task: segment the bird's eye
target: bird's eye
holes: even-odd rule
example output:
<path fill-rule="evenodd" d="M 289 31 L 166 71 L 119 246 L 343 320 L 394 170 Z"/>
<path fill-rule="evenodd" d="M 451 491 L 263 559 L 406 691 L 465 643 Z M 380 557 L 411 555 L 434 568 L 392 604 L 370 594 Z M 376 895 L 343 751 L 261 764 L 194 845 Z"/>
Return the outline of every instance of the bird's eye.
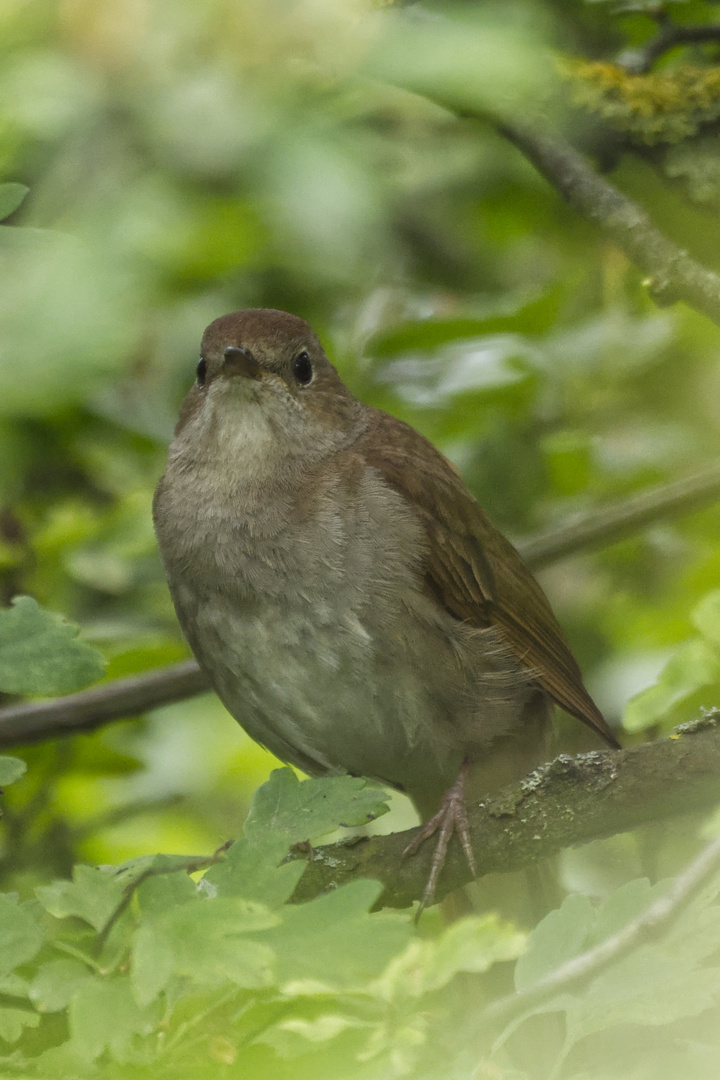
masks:
<path fill-rule="evenodd" d="M 206 382 L 207 364 L 205 358 L 201 357 L 198 362 L 196 370 L 196 376 L 198 385 L 202 387 Z"/>
<path fill-rule="evenodd" d="M 294 365 L 294 373 L 298 382 L 304 385 L 308 384 L 313 379 L 313 371 L 311 361 L 307 352 L 303 351 L 295 358 Z"/>

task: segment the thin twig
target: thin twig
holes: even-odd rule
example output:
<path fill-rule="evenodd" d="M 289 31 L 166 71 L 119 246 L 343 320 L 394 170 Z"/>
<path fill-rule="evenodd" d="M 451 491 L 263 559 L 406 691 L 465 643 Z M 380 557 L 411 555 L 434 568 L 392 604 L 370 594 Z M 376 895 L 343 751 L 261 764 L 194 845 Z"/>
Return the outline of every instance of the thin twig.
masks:
<path fill-rule="evenodd" d="M 653 38 L 643 47 L 625 51 L 616 63 L 630 73 L 638 75 L 647 74 L 658 59 L 671 49 L 680 46 L 720 41 L 720 25 L 713 24 L 702 26 L 680 26 L 665 24 Z"/>
<path fill-rule="evenodd" d="M 546 976 L 527 988 L 493 1002 L 483 1013 L 487 1019 L 507 1018 L 527 1010 L 561 993 L 570 991 L 594 978 L 614 961 L 647 941 L 659 936 L 692 898 L 710 876 L 720 868 L 720 837 L 716 837 L 675 880 L 665 893 L 655 901 L 637 918 L 596 946 L 571 959 Z"/>
<path fill-rule="evenodd" d="M 229 846 L 229 842 L 219 847 L 211 856 L 181 856 L 173 857 L 171 862 L 150 866 L 131 879 L 124 888 L 121 899 L 99 932 L 94 944 L 96 956 L 100 956 L 111 931 L 128 906 L 140 885 L 151 877 L 182 871 L 189 875 L 209 867 L 224 860 L 225 852 Z"/>
<path fill-rule="evenodd" d="M 19 703 L 0 710 L 0 749 L 91 730 L 113 721 L 135 716 L 154 708 L 200 694 L 209 689 L 209 683 L 193 660 L 107 683 L 76 694 L 43 702 Z M 720 495 L 720 463 L 716 463 L 683 479 L 641 492 L 604 509 L 591 512 L 557 529 L 518 541 L 517 546 L 529 566 L 537 569 L 580 551 L 590 550 L 626 536 L 655 521 L 691 511 L 715 501 Z"/>
<path fill-rule="evenodd" d="M 615 505 L 577 517 L 559 528 L 518 542 L 517 546 L 528 565 L 536 569 L 587 549 L 596 548 L 634 533 L 659 519 L 692 511 L 720 497 L 720 463 L 714 463 L 710 467 L 681 479 L 633 495 Z"/>
<path fill-rule="evenodd" d="M 720 276 L 709 270 L 668 239 L 654 224 L 644 209 L 597 173 L 583 156 L 570 143 L 558 136 L 544 133 L 536 126 L 531 127 L 513 120 L 502 119 L 495 122 L 499 132 L 515 145 L 576 211 L 600 227 L 648 277 L 646 284 L 653 299 L 662 307 L 682 300 L 720 326 Z"/>

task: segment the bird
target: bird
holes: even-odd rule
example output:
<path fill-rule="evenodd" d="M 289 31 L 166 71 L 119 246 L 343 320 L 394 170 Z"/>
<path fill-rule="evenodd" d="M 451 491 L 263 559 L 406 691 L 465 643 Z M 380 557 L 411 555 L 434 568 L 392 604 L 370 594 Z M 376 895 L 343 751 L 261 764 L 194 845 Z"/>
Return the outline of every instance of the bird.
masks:
<path fill-rule="evenodd" d="M 585 724 L 613 748 L 620 745 L 584 685 L 579 666 L 541 588 L 513 546 L 491 522 L 452 463 L 412 426 L 358 400 L 344 384 L 309 324 L 297 315 L 258 307 L 215 318 L 204 332 L 195 380 L 182 405 L 166 468 L 154 496 L 153 517 L 165 572 L 181 628 L 197 660 L 225 706 L 253 739 L 310 776 L 345 774 L 367 777 L 408 794 L 424 823 L 406 852 L 410 855 L 437 832 L 436 846 L 422 906 L 432 902 L 450 841 L 455 832 L 475 875 L 466 808 L 469 799 L 493 793 L 544 760 L 554 703 Z"/>

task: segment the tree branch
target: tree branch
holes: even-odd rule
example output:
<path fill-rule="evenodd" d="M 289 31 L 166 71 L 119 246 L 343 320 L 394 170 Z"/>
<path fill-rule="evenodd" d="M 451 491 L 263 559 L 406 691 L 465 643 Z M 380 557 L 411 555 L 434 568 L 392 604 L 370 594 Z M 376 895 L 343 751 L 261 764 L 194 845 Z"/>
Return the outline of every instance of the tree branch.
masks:
<path fill-rule="evenodd" d="M 518 541 L 516 546 L 529 566 L 537 569 L 584 550 L 596 548 L 623 538 L 660 519 L 689 512 L 720 498 L 720 463 L 715 463 L 705 469 L 678 480 L 639 492 L 611 506 L 579 516 L 557 529 Z"/>
<path fill-rule="evenodd" d="M 587 950 L 563 964 L 541 980 L 525 989 L 497 1000 L 484 1011 L 484 1019 L 501 1019 L 505 1022 L 512 1016 L 526 1011 L 563 992 L 574 991 L 595 977 L 615 960 L 625 956 L 641 944 L 660 936 L 708 879 L 720 866 L 720 836 L 709 843 L 691 864 L 679 875 L 665 893 L 657 899 L 638 917 L 596 946 Z"/>
<path fill-rule="evenodd" d="M 529 775 L 524 781 L 469 809 L 469 826 L 479 876 L 522 869 L 566 848 L 634 829 L 644 824 L 714 807 L 720 798 L 720 710 L 679 728 L 668 738 L 618 751 L 593 752 L 572 757 L 563 755 Z M 430 869 L 433 845 L 425 843 L 414 857 L 403 859 L 401 853 L 417 830 L 315 848 L 293 899 L 300 901 L 359 878 L 379 879 L 385 887 L 381 904 L 404 907 L 422 896 Z M 460 845 L 452 841 L 437 893 L 438 899 L 472 879 Z M 294 857 L 308 857 L 300 851 Z"/>
<path fill-rule="evenodd" d="M 519 123 L 505 119 L 496 123 L 500 133 L 516 146 L 576 211 L 599 226 L 648 277 L 647 286 L 652 297 L 662 307 L 682 300 L 720 326 L 720 277 L 693 259 L 668 239 L 653 223 L 644 209 L 595 172 L 586 159 L 565 140 Z"/>
<path fill-rule="evenodd" d="M 111 721 L 135 716 L 154 708 L 191 697 L 210 689 L 209 681 L 193 659 L 178 664 L 106 683 L 88 690 L 43 702 L 32 702 L 13 705 L 0 710 L 0 748 L 40 741 L 81 732 L 88 732 Z"/>
<path fill-rule="evenodd" d="M 92 730 L 110 722 L 138 715 L 151 709 L 205 692 L 211 687 L 193 659 L 183 663 L 107 683 L 76 694 L 43 702 L 19 703 L 0 709 L 0 749 Z M 518 541 L 517 546 L 529 566 L 537 569 L 583 550 L 589 550 L 625 536 L 659 519 L 691 511 L 716 500 L 720 495 L 720 464 L 716 463 L 685 478 L 636 494 L 609 507 L 583 515 L 556 530 Z"/>
<path fill-rule="evenodd" d="M 630 73 L 635 75 L 648 74 L 656 60 L 671 49 L 679 46 L 720 41 L 720 25 L 711 24 L 696 26 L 678 26 L 666 23 L 644 47 L 625 51 L 616 62 Z"/>

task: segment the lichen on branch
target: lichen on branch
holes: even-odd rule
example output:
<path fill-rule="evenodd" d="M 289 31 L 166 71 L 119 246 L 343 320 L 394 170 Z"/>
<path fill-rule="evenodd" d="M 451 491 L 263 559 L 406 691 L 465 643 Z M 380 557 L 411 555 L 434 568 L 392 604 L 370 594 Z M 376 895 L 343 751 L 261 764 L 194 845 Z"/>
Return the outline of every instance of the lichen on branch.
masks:
<path fill-rule="evenodd" d="M 506 788 L 499 795 L 469 808 L 469 823 L 478 876 L 519 870 L 533 865 L 567 847 L 626 832 L 642 825 L 717 806 L 720 788 L 720 711 L 712 711 L 694 723 L 680 726 L 667 738 L 617 751 L 594 752 L 571 757 L 564 754 L 534 772 L 518 784 Z M 381 881 L 385 887 L 381 903 L 403 907 L 422 896 L 430 867 L 433 844 L 426 844 L 410 859 L 401 856 L 415 831 L 352 840 L 314 849 L 293 898 L 300 901 L 354 879 L 371 878 Z M 452 842 L 437 892 L 438 898 L 469 882 L 471 875 L 460 845 Z M 307 849 L 295 852 L 295 857 L 308 859 Z"/>
<path fill-rule="evenodd" d="M 557 65 L 561 76 L 569 86 L 572 103 L 623 134 L 630 140 L 646 146 L 677 143 L 695 136 L 720 119 L 720 68 L 685 65 L 660 72 L 633 74 L 620 65 L 608 62 L 561 58 Z"/>

